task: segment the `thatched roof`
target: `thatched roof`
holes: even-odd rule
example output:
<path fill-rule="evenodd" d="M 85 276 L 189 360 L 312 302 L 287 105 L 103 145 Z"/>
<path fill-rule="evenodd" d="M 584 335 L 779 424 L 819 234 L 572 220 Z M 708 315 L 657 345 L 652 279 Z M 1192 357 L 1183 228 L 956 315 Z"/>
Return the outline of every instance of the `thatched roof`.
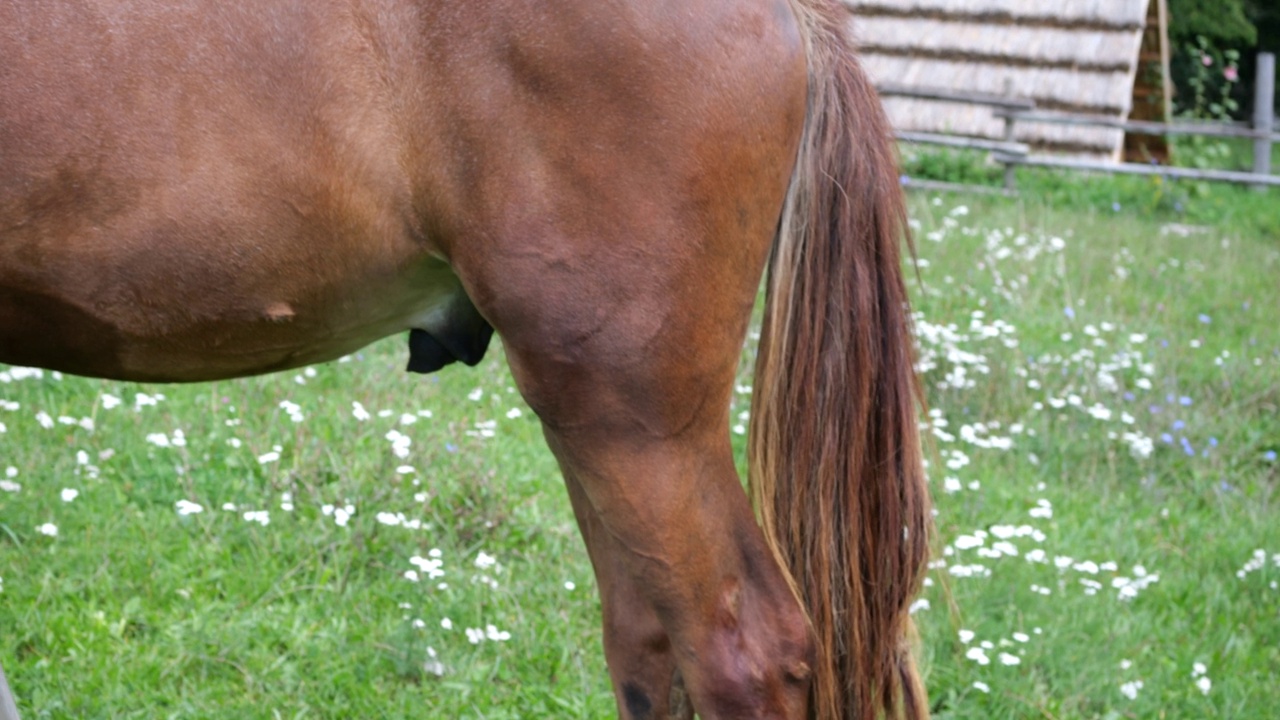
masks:
<path fill-rule="evenodd" d="M 1150 0 L 1056 0 L 1052 2 L 1020 0 L 844 0 L 853 12 L 852 31 L 869 74 L 879 83 L 1013 96 L 1035 100 L 1037 108 L 1126 117 L 1131 107 L 1136 68 Z M 954 133 L 999 139 L 1005 124 L 988 109 L 938 101 L 889 97 L 885 104 L 896 127 L 902 130 Z M 1039 149 L 1117 158 L 1124 133 L 1114 130 L 1018 123 L 1017 139 Z"/>
<path fill-rule="evenodd" d="M 1143 26 L 1148 4 L 1140 0 L 1058 0 L 1051 2 L 1044 0 L 844 0 L 862 16 L 880 15 L 921 18 L 930 17 L 958 18 L 990 24 L 1044 25 L 1058 27 L 1105 28 L 1134 30 Z"/>

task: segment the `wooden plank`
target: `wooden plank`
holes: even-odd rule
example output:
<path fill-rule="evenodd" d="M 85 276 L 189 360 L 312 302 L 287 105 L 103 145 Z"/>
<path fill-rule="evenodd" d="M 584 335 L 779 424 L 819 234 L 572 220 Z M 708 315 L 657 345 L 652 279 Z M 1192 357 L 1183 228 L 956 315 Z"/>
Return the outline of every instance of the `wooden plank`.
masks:
<path fill-rule="evenodd" d="M 1252 123 L 1247 121 L 1233 121 L 1229 120 L 1208 122 L 1203 120 L 1187 118 L 1180 118 L 1174 117 L 1170 124 L 1183 125 L 1202 125 L 1209 124 L 1215 126 L 1246 128 L 1253 128 Z M 1280 118 L 1278 118 L 1273 125 L 1273 131 L 1280 135 Z"/>
<path fill-rule="evenodd" d="M 1170 103 L 1171 87 L 1169 81 L 1167 26 L 1166 11 L 1162 0 L 1144 0 L 1147 7 L 1146 27 L 1141 40 L 1139 62 L 1134 74 L 1133 102 L 1128 117 L 1130 121 L 1168 122 L 1171 114 Z M 1167 136 L 1127 132 L 1124 138 L 1124 161 L 1143 162 L 1153 161 L 1165 164 L 1170 163 L 1170 148 Z"/>
<path fill-rule="evenodd" d="M 993 156 L 998 162 L 1022 166 L 1056 168 L 1107 173 L 1157 176 L 1175 179 L 1201 180 L 1253 185 L 1280 187 L 1280 176 L 1221 170 L 1206 170 L 1133 163 L 1114 163 L 1054 157 L 1005 155 L 997 153 Z"/>
<path fill-rule="evenodd" d="M 896 137 L 901 141 L 906 142 L 994 152 L 1000 152 L 1013 155 L 1027 155 L 1030 151 L 1029 146 L 1023 143 L 987 140 L 979 138 L 907 131 L 895 132 Z"/>
<path fill-rule="evenodd" d="M 1016 191 L 1016 175 L 1014 165 L 1005 165 L 1004 169 L 1003 186 L 1006 191 L 1011 192 Z M 1002 138 L 1004 142 L 1013 143 L 1016 139 L 1016 120 L 1011 117 L 1005 117 Z M 1012 95 L 1012 78 L 1005 77 L 1002 90 L 1005 96 Z M 1029 153 L 1022 152 L 1024 156 Z"/>
<path fill-rule="evenodd" d="M 944 192 L 1001 196 L 1006 197 L 1017 197 L 1017 191 L 996 187 L 953 183 L 923 179 L 905 178 L 902 185 L 905 189 L 926 192 Z"/>
<path fill-rule="evenodd" d="M 1166 0 L 1154 0 L 1157 7 L 1160 43 L 1161 65 L 1163 76 L 1163 88 L 1164 120 L 1168 121 L 1173 115 L 1172 104 L 1174 93 L 1171 65 L 1171 49 L 1169 31 L 1169 12 Z"/>
<path fill-rule="evenodd" d="M 891 83 L 882 83 L 877 88 L 881 96 L 895 96 L 979 105 L 1014 111 L 1028 111 L 1035 108 L 1035 103 L 1031 99 L 1008 97 L 994 94 L 958 92 L 940 88 L 929 88 L 915 87 Z"/>
<path fill-rule="evenodd" d="M 2 668 L 0 668 L 0 720 L 19 720 L 18 713 L 13 695 L 9 687 Z"/>
<path fill-rule="evenodd" d="M 1260 53 L 1257 58 L 1257 70 L 1254 99 L 1254 128 L 1263 131 L 1274 127 L 1275 121 L 1274 113 L 1276 72 L 1276 59 L 1273 53 Z M 1254 141 L 1254 149 L 1253 170 L 1256 174 L 1269 176 L 1271 172 L 1271 158 L 1273 137 L 1268 137 L 1265 133 Z"/>
<path fill-rule="evenodd" d="M 1260 131 L 1236 126 L 1228 123 L 1167 123 L 1119 120 L 1112 117 L 1099 115 L 1014 111 L 996 109 L 992 114 L 1003 117 L 1011 114 L 1019 121 L 1066 125 L 1114 128 L 1137 134 L 1166 135 L 1193 135 L 1249 139 L 1268 139 L 1272 142 L 1280 142 L 1280 133 Z"/>
<path fill-rule="evenodd" d="M 1141 30 L 1143 26 L 1140 18 L 1131 19 L 1115 17 L 1110 18 L 1091 16 L 1086 12 L 1070 12 L 1070 2 L 1066 10 L 1060 7 L 1045 7 L 1036 2 L 1010 3 L 1011 7 L 969 10 L 949 7 L 947 3 L 905 4 L 898 0 L 842 0 L 844 6 L 857 17 L 926 18 L 947 21 L 991 25 L 1016 25 L 1022 27 L 1038 27 L 1105 32 Z"/>

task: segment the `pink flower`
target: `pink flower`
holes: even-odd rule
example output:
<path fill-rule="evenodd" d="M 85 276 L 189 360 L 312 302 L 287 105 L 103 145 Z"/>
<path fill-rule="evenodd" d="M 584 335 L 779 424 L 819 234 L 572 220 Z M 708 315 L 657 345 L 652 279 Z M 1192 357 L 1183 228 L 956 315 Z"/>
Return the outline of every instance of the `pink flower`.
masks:
<path fill-rule="evenodd" d="M 1214 61 L 1212 57 L 1207 54 L 1202 54 L 1201 60 L 1202 64 L 1206 67 L 1212 66 Z"/>
<path fill-rule="evenodd" d="M 1232 65 L 1227 67 L 1224 71 L 1224 76 L 1226 80 L 1235 83 L 1238 79 L 1238 70 L 1236 66 Z"/>

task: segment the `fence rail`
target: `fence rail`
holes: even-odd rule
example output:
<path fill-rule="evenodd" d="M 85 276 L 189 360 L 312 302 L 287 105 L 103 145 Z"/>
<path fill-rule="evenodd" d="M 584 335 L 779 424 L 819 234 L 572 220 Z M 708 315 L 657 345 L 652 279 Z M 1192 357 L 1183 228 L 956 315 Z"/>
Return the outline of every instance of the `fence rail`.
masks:
<path fill-rule="evenodd" d="M 1271 175 L 1272 144 L 1280 143 L 1280 127 L 1274 110 L 1275 55 L 1260 52 L 1254 98 L 1255 114 L 1251 124 L 1229 122 L 1215 123 L 1178 121 L 1166 123 L 1124 120 L 1108 116 L 1039 111 L 1032 100 L 1004 95 L 963 92 L 932 88 L 914 88 L 896 84 L 884 84 L 879 87 L 881 95 L 913 98 L 989 107 L 995 116 L 1004 120 L 1003 140 L 946 134 L 901 131 L 896 134 L 900 141 L 988 151 L 996 161 L 1005 166 L 1005 190 L 1015 189 L 1015 168 L 1020 166 L 1043 167 L 1122 174 L 1149 175 L 1173 178 L 1245 184 L 1260 190 L 1280 186 L 1280 176 Z M 1253 140 L 1253 172 L 1163 166 L 1134 163 L 1114 163 L 1032 154 L 1028 145 L 1014 141 L 1018 122 L 1028 122 L 1117 129 L 1134 134 L 1165 136 L 1179 135 Z M 922 182 L 909 183 L 922 188 Z"/>
<path fill-rule="evenodd" d="M 895 96 L 979 105 L 1017 111 L 1028 111 L 1036 108 L 1032 99 L 985 93 L 972 93 L 936 88 L 915 87 L 890 83 L 879 84 L 877 88 L 881 96 Z"/>
<path fill-rule="evenodd" d="M 1018 121 L 1065 125 L 1099 127 L 1117 129 L 1133 134 L 1166 136 L 1183 135 L 1245 139 L 1267 139 L 1273 143 L 1280 143 L 1280 132 L 1259 130 L 1246 126 L 1225 123 L 1187 122 L 1165 123 L 1145 121 L 1122 120 L 1106 116 L 1068 113 L 1029 111 L 1009 111 L 997 109 L 993 113 L 998 117 L 1011 117 Z"/>
<path fill-rule="evenodd" d="M 1024 156 L 1030 154 L 1030 146 L 1024 143 L 1000 141 L 962 136 L 906 131 L 900 131 L 895 134 L 900 141 L 935 145 L 1002 153 L 1010 155 Z"/>
<path fill-rule="evenodd" d="M 1132 163 L 1112 163 L 1079 159 L 1024 156 L 994 153 L 993 157 L 996 161 L 1006 165 L 1045 167 L 1120 174 L 1146 175 L 1177 179 L 1185 179 L 1280 187 L 1280 176 L 1235 171 L 1189 168 Z"/>

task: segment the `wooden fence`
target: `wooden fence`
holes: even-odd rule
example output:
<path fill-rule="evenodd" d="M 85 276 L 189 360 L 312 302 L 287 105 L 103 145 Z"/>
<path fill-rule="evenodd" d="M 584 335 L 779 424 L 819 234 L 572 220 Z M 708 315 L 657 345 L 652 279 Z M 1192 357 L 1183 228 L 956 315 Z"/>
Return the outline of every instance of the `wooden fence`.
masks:
<path fill-rule="evenodd" d="M 1258 70 L 1254 96 L 1254 115 L 1252 124 L 1221 122 L 1180 122 L 1165 123 L 1123 120 L 1107 116 L 1038 111 L 1032 100 L 1001 95 L 962 93 L 939 89 L 916 88 L 884 83 L 879 88 L 881 95 L 908 97 L 990 107 L 996 116 L 1004 119 L 1004 134 L 1002 140 L 918 132 L 898 132 L 896 137 L 905 142 L 987 151 L 1005 167 L 1005 192 L 1012 192 L 1016 186 L 1015 167 L 1045 167 L 1120 174 L 1152 175 L 1160 177 L 1246 184 L 1261 190 L 1274 186 L 1280 187 L 1280 177 L 1271 173 L 1272 144 L 1280 143 L 1280 132 L 1275 113 L 1275 54 L 1261 53 L 1258 57 Z M 1015 141 L 1018 122 L 1028 122 L 1119 129 L 1131 134 L 1165 136 L 1185 135 L 1206 137 L 1250 139 L 1254 142 L 1252 172 L 1177 167 L 1138 163 L 1120 163 L 1032 154 L 1028 145 Z M 946 189 L 946 184 L 916 182 L 909 184 Z"/>
<path fill-rule="evenodd" d="M 15 703 L 2 669 L 0 669 L 0 720 L 19 720 Z"/>

